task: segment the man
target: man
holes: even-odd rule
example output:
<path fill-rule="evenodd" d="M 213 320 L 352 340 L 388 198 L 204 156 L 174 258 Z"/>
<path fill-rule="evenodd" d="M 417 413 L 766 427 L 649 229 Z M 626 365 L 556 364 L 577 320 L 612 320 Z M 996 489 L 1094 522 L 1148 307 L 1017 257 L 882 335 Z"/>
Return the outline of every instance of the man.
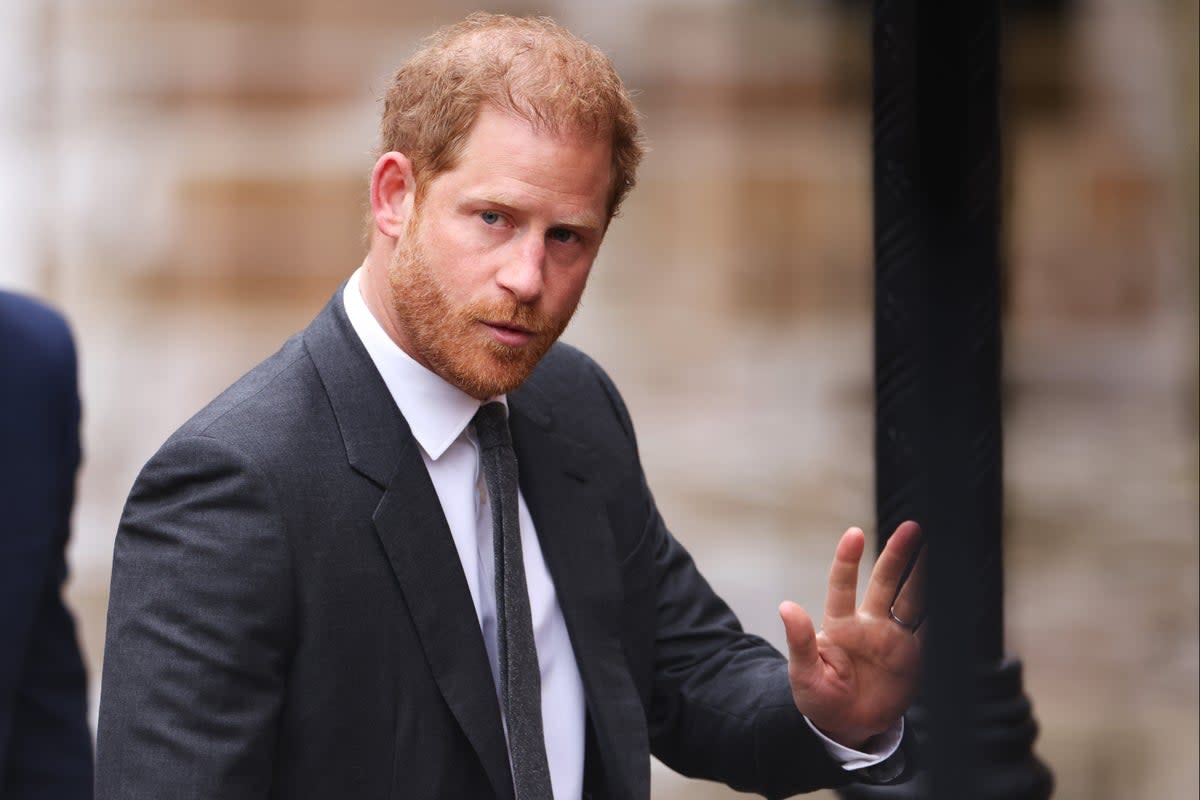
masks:
<path fill-rule="evenodd" d="M 0 291 L 0 512 L 0 531 L 0 798 L 7 800 L 83 800 L 92 796 L 92 751 L 87 721 L 86 677 L 72 619 L 63 602 L 62 589 L 67 571 L 65 556 L 80 451 L 79 432 L 80 405 L 76 386 L 76 356 L 70 332 L 62 317 L 42 304 L 14 294 Z"/>
<path fill-rule="evenodd" d="M 635 109 L 606 57 L 551 22 L 478 14 L 438 34 L 398 71 L 385 101 L 381 151 L 371 179 L 371 242 L 364 263 L 312 324 L 182 427 L 147 464 L 128 500 L 116 546 L 100 719 L 98 789 L 100 798 L 645 798 L 651 751 L 680 771 L 775 796 L 898 772 L 896 746 L 918 666 L 917 599 L 896 589 L 918 539 L 915 524 L 902 526 L 879 561 L 862 609 L 853 608 L 862 532 L 849 530 L 837 548 L 822 634 L 798 605 L 782 605 L 791 661 L 745 632 L 662 523 L 642 474 L 630 421 L 616 389 L 593 361 L 556 341 L 574 311 L 609 223 L 632 184 L 642 150 Z"/>

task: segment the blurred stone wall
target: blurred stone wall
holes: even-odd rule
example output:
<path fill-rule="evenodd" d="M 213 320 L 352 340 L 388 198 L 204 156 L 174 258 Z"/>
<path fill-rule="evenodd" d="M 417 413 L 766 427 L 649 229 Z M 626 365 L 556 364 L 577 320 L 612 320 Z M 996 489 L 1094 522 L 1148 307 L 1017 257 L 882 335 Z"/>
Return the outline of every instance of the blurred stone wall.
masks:
<path fill-rule="evenodd" d="M 432 28 L 470 11 L 468 3 L 349 0 L 9 0 L 0 19 L 0 167 L 0 283 L 39 293 L 67 310 L 81 342 L 87 452 L 77 513 L 70 592 L 93 676 L 99 676 L 111 549 L 121 505 L 137 470 L 169 432 L 311 317 L 363 257 L 362 228 L 380 96 L 390 72 Z M 1197 787 L 1196 4 L 1080 0 L 1066 17 L 1022 18 L 1006 31 L 1008 624 L 1044 732 L 1037 749 L 1059 773 L 1059 798 L 1194 797 Z M 566 337 L 596 355 L 621 384 L 638 425 L 645 464 L 667 519 L 750 629 L 783 643 L 774 608 L 786 596 L 819 610 L 826 566 L 838 533 L 851 523 L 871 527 L 871 229 L 869 4 L 813 0 L 561 0 L 543 5 L 492 4 L 493 10 L 549 12 L 608 51 L 638 96 L 653 147 L 635 191 L 608 236 L 582 308 Z M 655 768 L 656 798 L 719 798 L 732 793 Z M 719 417 L 731 444 L 718 469 L 699 457 Z"/>

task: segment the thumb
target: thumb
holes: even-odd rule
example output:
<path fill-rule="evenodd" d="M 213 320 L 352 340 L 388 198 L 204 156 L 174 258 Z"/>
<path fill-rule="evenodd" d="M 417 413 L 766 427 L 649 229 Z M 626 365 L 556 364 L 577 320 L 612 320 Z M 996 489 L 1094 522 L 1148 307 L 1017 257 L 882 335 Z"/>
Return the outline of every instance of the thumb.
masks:
<path fill-rule="evenodd" d="M 785 628 L 789 654 L 789 671 L 793 684 L 799 682 L 805 685 L 812 683 L 815 679 L 820 665 L 820 660 L 813 621 L 807 612 L 794 602 L 786 601 L 779 606 L 779 613 Z"/>

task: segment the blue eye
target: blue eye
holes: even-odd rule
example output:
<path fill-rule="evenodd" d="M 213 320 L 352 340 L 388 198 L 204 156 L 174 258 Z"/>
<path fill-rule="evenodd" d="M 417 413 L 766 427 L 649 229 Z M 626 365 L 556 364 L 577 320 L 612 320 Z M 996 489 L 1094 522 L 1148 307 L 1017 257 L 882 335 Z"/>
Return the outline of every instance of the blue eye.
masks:
<path fill-rule="evenodd" d="M 499 213 L 490 210 L 481 212 L 480 217 L 487 225 L 495 225 L 501 221 L 501 217 Z"/>
<path fill-rule="evenodd" d="M 575 236 L 574 232 L 564 228 L 554 228 L 549 231 L 548 234 L 551 239 L 558 242 L 565 243 L 572 241 Z"/>

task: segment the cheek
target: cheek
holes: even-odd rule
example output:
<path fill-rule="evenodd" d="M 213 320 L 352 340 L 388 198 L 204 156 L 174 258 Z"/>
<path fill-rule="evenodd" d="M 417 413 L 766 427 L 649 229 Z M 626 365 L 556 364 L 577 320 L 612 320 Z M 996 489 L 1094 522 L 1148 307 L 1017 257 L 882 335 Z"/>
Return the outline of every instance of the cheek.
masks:
<path fill-rule="evenodd" d="M 586 287 L 588 276 L 588 270 L 584 269 L 579 272 L 562 275 L 559 280 L 553 281 L 547 288 L 546 296 L 551 304 L 555 313 L 571 312 L 578 304 Z"/>
<path fill-rule="evenodd" d="M 468 301 L 475 298 L 486 284 L 487 274 L 486 259 L 474 248 L 466 245 L 456 237 L 447 236 L 444 232 L 433 232 L 423 239 L 423 250 L 429 269 L 430 277 L 449 298 L 461 302 Z"/>

